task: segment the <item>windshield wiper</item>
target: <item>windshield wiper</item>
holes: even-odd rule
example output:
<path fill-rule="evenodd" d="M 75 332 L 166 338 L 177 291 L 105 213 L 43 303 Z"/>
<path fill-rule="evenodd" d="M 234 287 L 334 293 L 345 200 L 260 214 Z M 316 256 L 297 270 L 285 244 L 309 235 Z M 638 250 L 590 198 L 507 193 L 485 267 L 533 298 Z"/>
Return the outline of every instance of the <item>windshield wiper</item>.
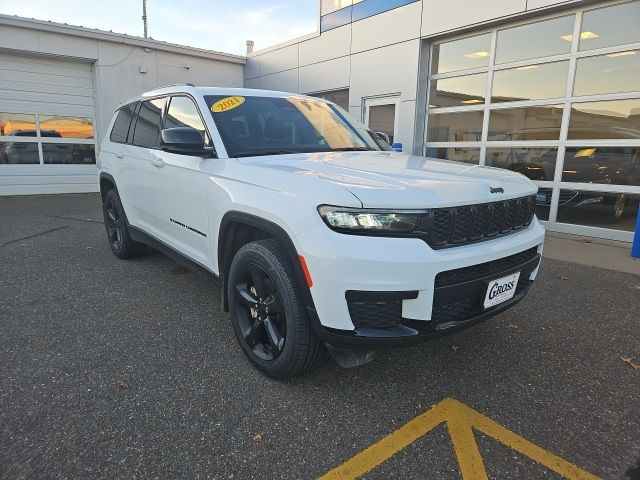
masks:
<path fill-rule="evenodd" d="M 331 151 L 371 151 L 374 149 L 367 147 L 344 147 L 340 148 L 332 148 Z"/>
<path fill-rule="evenodd" d="M 234 152 L 233 156 L 236 157 L 261 156 L 287 154 L 300 153 L 303 153 L 301 152 L 290 150 L 260 150 L 256 151 L 246 151 Z"/>

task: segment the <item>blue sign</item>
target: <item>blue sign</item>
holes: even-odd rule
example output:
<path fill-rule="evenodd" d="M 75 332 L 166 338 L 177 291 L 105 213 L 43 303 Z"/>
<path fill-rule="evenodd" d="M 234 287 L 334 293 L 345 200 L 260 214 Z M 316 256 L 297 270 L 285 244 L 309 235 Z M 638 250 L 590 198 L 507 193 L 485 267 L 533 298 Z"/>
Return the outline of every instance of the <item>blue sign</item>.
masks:
<path fill-rule="evenodd" d="M 640 258 L 640 206 L 638 209 L 638 213 L 635 233 L 631 252 L 631 256 L 636 258 Z"/>
<path fill-rule="evenodd" d="M 403 144 L 399 142 L 395 142 L 391 145 L 393 149 L 393 150 L 397 152 L 402 152 L 403 150 Z"/>

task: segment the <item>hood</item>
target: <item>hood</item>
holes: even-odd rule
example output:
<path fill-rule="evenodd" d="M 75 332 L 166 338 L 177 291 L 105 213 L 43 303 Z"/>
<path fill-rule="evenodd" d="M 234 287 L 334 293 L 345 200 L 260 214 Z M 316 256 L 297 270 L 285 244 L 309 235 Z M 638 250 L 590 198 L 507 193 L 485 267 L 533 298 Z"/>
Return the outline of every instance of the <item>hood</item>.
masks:
<path fill-rule="evenodd" d="M 340 185 L 357 197 L 365 208 L 437 208 L 495 201 L 518 197 L 535 193 L 537 188 L 531 181 L 521 174 L 502 169 L 474 165 L 392 152 L 377 152 L 343 152 L 296 154 L 240 158 L 241 163 L 274 170 L 293 175 L 314 176 L 320 180 Z M 502 188 L 504 192 L 490 193 L 495 188 Z M 330 203 L 330 199 L 318 199 L 322 203 Z"/>

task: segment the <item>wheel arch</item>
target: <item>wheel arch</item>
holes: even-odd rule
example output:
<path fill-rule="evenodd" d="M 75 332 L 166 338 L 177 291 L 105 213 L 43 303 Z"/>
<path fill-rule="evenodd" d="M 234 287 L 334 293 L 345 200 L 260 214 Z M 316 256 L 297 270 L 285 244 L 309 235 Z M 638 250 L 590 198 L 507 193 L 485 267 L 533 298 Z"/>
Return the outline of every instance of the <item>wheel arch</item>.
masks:
<path fill-rule="evenodd" d="M 104 172 L 101 172 L 99 176 L 100 193 L 102 201 L 104 201 L 106 195 L 109 190 L 113 188 L 118 192 L 118 189 L 115 180 L 112 175 Z"/>
<path fill-rule="evenodd" d="M 314 309 L 312 297 L 303 272 L 297 250 L 289 234 L 279 225 L 271 221 L 245 212 L 235 211 L 228 211 L 221 221 L 218 238 L 218 249 L 217 253 L 219 274 L 221 283 L 223 298 L 223 309 L 227 312 L 229 308 L 227 292 L 229 267 L 236 252 L 244 245 L 256 240 L 270 238 L 278 241 L 284 247 L 296 273 L 298 282 L 302 291 L 306 307 Z"/>

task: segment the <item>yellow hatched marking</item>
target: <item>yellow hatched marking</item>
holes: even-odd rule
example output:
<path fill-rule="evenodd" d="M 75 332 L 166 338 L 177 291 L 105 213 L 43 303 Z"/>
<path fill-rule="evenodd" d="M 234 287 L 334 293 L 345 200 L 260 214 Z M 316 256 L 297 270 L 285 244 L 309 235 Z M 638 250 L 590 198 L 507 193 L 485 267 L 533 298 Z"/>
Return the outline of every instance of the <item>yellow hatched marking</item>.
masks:
<path fill-rule="evenodd" d="M 463 480 L 487 480 L 487 475 L 482 458 L 473 434 L 473 428 L 502 443 L 513 450 L 531 459 L 570 480 L 597 480 L 596 476 L 541 448 L 507 429 L 484 415 L 453 399 L 446 398 L 406 424 L 321 477 L 320 480 L 354 480 L 375 468 L 442 423 L 446 422 Z"/>

